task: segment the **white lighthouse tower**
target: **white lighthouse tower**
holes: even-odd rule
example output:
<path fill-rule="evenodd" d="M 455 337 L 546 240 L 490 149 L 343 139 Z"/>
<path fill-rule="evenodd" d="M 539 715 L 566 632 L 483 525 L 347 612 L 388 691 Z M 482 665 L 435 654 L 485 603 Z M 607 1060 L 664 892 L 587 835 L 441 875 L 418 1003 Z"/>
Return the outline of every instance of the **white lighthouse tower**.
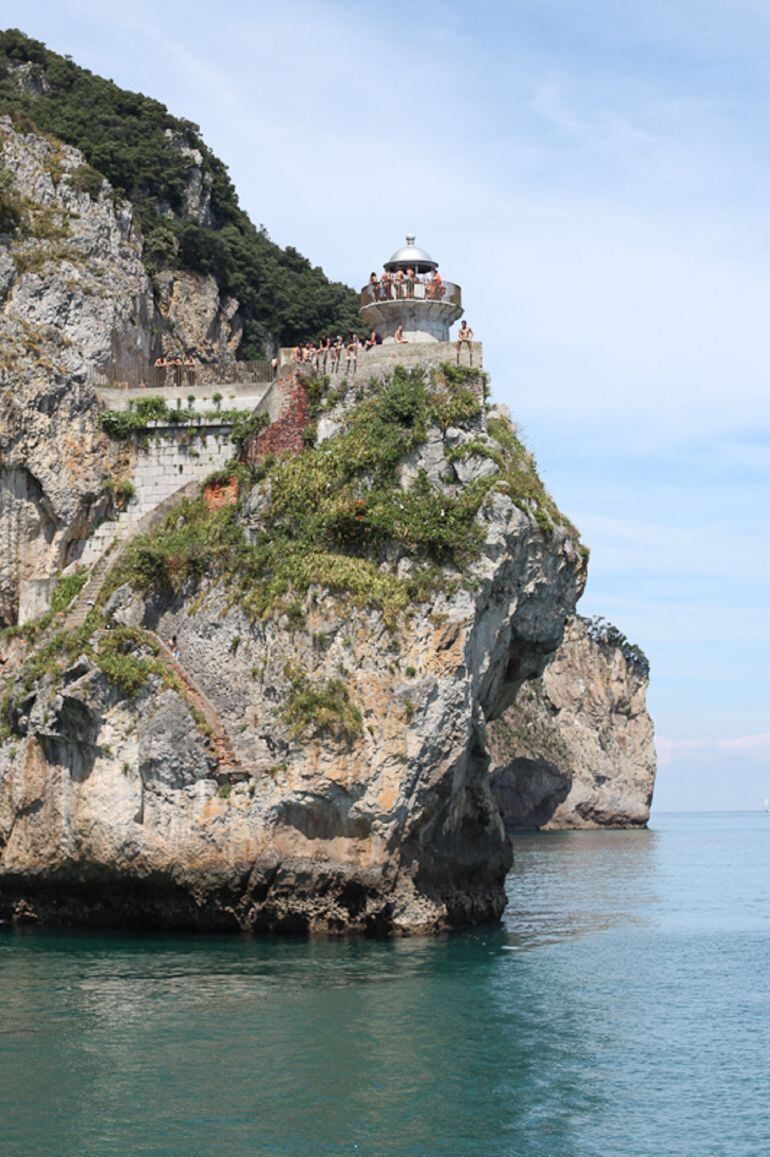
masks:
<path fill-rule="evenodd" d="M 403 339 L 409 342 L 448 342 L 450 325 L 462 316 L 461 290 L 458 285 L 443 280 L 438 273 L 438 263 L 423 249 L 416 245 L 414 235 L 407 235 L 405 246 L 395 252 L 384 266 L 385 274 L 368 285 L 361 291 L 360 316 L 367 327 L 377 331 L 385 344 L 395 342 L 397 329 L 401 326 Z"/>

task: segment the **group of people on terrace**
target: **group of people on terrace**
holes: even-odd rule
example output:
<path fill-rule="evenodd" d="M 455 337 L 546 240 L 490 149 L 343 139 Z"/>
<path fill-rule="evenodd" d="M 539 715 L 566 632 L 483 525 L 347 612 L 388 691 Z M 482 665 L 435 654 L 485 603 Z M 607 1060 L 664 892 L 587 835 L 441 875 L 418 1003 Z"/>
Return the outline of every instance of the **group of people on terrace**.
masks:
<path fill-rule="evenodd" d="M 156 388 L 171 385 L 179 387 L 185 385 L 192 386 L 196 385 L 197 362 L 192 353 L 188 352 L 184 357 L 168 358 L 160 355 L 153 364 L 153 368 Z"/>
<path fill-rule="evenodd" d="M 437 266 L 429 276 L 420 276 L 412 266 L 405 269 L 398 268 L 392 274 L 386 267 L 380 277 L 373 270 L 369 279 L 369 291 L 373 301 L 394 300 L 403 300 L 421 296 L 428 300 L 442 300 L 446 290 Z M 424 287 L 417 295 L 416 286 Z"/>
<path fill-rule="evenodd" d="M 311 341 L 306 341 L 297 345 L 294 350 L 294 363 L 311 368 L 314 372 L 335 374 L 341 370 L 344 361 L 345 373 L 356 372 L 358 356 L 362 350 L 367 350 L 382 342 L 382 337 L 373 329 L 370 337 L 363 342 L 356 333 L 350 333 L 346 341 L 340 334 L 333 338 L 326 336 L 319 339 L 317 344 Z"/>

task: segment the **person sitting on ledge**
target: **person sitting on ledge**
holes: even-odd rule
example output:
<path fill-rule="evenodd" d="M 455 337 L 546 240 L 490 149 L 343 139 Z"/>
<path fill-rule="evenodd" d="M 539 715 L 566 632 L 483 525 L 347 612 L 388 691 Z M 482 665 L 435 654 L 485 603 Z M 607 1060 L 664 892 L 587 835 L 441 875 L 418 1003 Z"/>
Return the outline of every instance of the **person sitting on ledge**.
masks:
<path fill-rule="evenodd" d="M 357 360 L 359 345 L 359 340 L 357 334 L 351 334 L 346 349 L 346 373 L 350 373 L 351 365 L 354 375 L 357 367 Z"/>
<path fill-rule="evenodd" d="M 469 356 L 469 364 L 473 366 L 473 332 L 466 320 L 463 320 L 458 331 L 456 344 L 457 356 L 457 364 L 459 367 L 461 347 L 464 343 L 468 346 Z"/>
<path fill-rule="evenodd" d="M 403 325 L 399 324 L 395 332 L 394 337 L 395 342 L 401 344 L 408 344 L 408 339 L 405 339 L 403 335 Z"/>
<path fill-rule="evenodd" d="M 369 339 L 365 342 L 365 348 L 368 350 L 372 349 L 374 346 L 382 344 L 382 337 L 376 329 L 372 329 Z"/>

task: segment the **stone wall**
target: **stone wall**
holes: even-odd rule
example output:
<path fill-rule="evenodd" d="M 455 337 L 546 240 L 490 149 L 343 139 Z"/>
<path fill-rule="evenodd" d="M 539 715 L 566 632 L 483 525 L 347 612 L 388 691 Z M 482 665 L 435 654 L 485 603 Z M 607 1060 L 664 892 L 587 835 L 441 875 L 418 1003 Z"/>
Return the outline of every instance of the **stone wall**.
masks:
<path fill-rule="evenodd" d="M 234 449 L 230 436 L 231 425 L 225 421 L 193 427 L 171 427 L 154 424 L 148 431 L 148 445 L 139 448 L 132 477 L 135 494 L 117 518 L 101 522 L 85 544 L 79 562 L 88 566 L 93 565 L 116 539 L 123 538 L 135 530 L 141 518 L 190 482 L 201 481 L 210 474 L 221 469 L 233 455 Z"/>
<path fill-rule="evenodd" d="M 446 363 L 457 364 L 456 341 L 428 341 L 383 344 L 360 352 L 353 380 L 368 381 L 371 376 L 381 376 L 391 371 L 396 365 L 415 366 L 419 365 L 427 369 Z M 284 373 L 295 367 L 294 349 L 282 348 L 279 352 L 279 365 Z M 472 342 L 473 368 L 483 368 L 483 343 Z M 460 366 L 469 366 L 470 360 L 468 348 L 464 346 L 460 355 Z M 340 377 L 344 377 L 345 359 L 343 355 Z"/>

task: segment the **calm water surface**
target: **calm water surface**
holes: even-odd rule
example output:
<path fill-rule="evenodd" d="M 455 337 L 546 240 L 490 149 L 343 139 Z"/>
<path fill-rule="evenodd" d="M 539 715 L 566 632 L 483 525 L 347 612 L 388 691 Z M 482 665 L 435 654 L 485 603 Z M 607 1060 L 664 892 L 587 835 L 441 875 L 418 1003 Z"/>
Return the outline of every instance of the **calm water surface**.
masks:
<path fill-rule="evenodd" d="M 311 943 L 279 940 L 0 933 L 0 1154 L 15 1155 L 251 1154 L 650 1155 L 770 1154 L 770 816 L 734 813 L 659 817 L 650 832 L 542 834 L 519 838 L 505 927 L 432 941 Z"/>

